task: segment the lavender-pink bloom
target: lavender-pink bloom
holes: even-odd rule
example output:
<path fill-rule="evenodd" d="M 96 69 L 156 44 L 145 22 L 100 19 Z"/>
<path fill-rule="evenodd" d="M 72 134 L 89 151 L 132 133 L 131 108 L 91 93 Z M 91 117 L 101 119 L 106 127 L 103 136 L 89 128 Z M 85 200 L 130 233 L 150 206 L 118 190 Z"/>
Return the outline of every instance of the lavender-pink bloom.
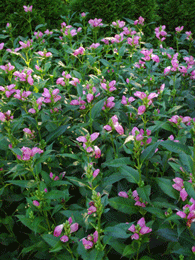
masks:
<path fill-rule="evenodd" d="M 128 198 L 129 197 L 127 193 L 123 191 L 122 191 L 118 193 L 118 196 L 125 198 Z"/>
<path fill-rule="evenodd" d="M 34 206 L 38 207 L 40 204 L 37 200 L 34 200 L 33 203 Z"/>
<path fill-rule="evenodd" d="M 62 224 L 57 226 L 56 226 L 54 230 L 54 236 L 59 237 L 61 235 L 64 225 Z"/>
<path fill-rule="evenodd" d="M 61 237 L 60 240 L 65 243 L 66 242 L 69 240 L 68 236 L 65 235 Z"/>
<path fill-rule="evenodd" d="M 78 223 L 75 223 L 71 225 L 70 228 L 71 229 L 70 233 L 76 232 L 77 231 L 79 226 Z"/>

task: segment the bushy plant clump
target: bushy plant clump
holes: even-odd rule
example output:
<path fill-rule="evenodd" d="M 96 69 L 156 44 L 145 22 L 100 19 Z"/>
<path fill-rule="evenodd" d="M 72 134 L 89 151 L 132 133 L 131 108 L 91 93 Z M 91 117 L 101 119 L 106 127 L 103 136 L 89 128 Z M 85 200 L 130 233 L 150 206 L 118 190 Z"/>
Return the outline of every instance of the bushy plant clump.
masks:
<path fill-rule="evenodd" d="M 0 42 L 0 215 L 0 250 L 1 260 L 14 259 L 29 259 L 106 260 L 117 258 L 140 260 L 185 259 L 193 260 L 195 252 L 195 124 L 195 59 L 192 55 L 195 45 L 194 35 L 180 26 L 175 27 L 176 43 L 173 49 L 166 46 L 167 35 L 166 26 L 162 25 L 155 28 L 153 37 L 157 42 L 157 48 L 150 42 L 142 40 L 145 18 L 138 16 L 134 22 L 131 18 L 125 21 L 117 19 L 110 24 L 106 35 L 101 36 L 102 29 L 106 26 L 101 18 L 90 19 L 83 11 L 79 16 L 79 23 L 72 25 L 63 21 L 60 26 L 52 30 L 38 25 L 34 28 L 28 19 L 30 37 L 13 37 L 13 26 L 8 25 Z M 23 6 L 25 15 L 33 15 L 33 6 Z"/>
<path fill-rule="evenodd" d="M 157 7 L 156 0 L 145 0 L 143 6 L 143 1 L 139 0 L 126 0 L 122 1 L 112 0 L 93 0 L 95 1 L 87 0 L 74 0 L 69 2 L 70 10 L 73 12 L 89 12 L 89 18 L 93 19 L 94 17 L 98 17 L 104 20 L 104 22 L 109 24 L 113 21 L 120 19 L 131 17 L 132 20 L 136 20 L 140 16 L 145 17 L 146 23 L 152 23 L 158 20 L 157 11 Z M 151 26 L 148 26 L 145 32 L 147 36 L 151 34 L 155 28 L 153 23 Z"/>
<path fill-rule="evenodd" d="M 158 14 L 160 20 L 158 21 L 162 24 L 166 24 L 167 28 L 167 30 L 171 32 L 172 36 L 175 33 L 174 31 L 175 27 L 183 25 L 186 31 L 192 31 L 193 35 L 195 32 L 195 18 L 194 20 L 195 14 L 195 1 L 191 0 L 179 0 L 181 1 L 175 0 L 171 0 L 167 1 L 163 0 L 158 0 L 157 2 L 158 6 L 158 10 L 157 14 Z M 172 37 L 168 40 L 168 44 L 172 44 L 173 45 L 174 38 Z"/>
<path fill-rule="evenodd" d="M 59 26 L 62 21 L 60 15 L 67 16 L 67 1 L 55 0 L 50 0 L 38 1 L 34 0 L 30 1 L 16 0 L 9 0 L 5 1 L 0 1 L 0 28 L 4 28 L 8 22 L 13 25 L 14 29 L 13 32 L 13 36 L 16 37 L 20 35 L 26 36 L 30 32 L 30 28 L 28 25 L 29 14 L 24 13 L 23 5 L 33 5 L 33 12 L 31 15 L 31 23 L 34 29 L 38 25 L 47 23 L 47 28 L 51 29 L 57 26 Z"/>

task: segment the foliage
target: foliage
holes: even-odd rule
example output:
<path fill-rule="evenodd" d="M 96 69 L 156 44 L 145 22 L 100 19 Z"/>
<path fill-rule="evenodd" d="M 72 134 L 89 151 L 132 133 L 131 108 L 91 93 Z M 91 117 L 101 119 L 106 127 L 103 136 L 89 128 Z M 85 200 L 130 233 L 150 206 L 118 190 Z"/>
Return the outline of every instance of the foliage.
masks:
<path fill-rule="evenodd" d="M 8 22 L 12 24 L 14 28 L 13 34 L 14 38 L 20 35 L 26 36 L 30 31 L 27 19 L 29 18 L 28 13 L 24 13 L 23 5 L 33 5 L 33 11 L 31 15 L 33 29 L 38 25 L 42 24 L 46 24 L 44 29 L 51 29 L 60 25 L 61 20 L 60 15 L 67 15 L 67 2 L 59 0 L 52 0 L 38 1 L 34 0 L 30 1 L 29 0 L 25 1 L 19 0 L 9 0 L 7 1 L 1 1 L 0 6 L 0 28 L 5 28 Z M 17 20 L 17 25 L 16 23 Z"/>

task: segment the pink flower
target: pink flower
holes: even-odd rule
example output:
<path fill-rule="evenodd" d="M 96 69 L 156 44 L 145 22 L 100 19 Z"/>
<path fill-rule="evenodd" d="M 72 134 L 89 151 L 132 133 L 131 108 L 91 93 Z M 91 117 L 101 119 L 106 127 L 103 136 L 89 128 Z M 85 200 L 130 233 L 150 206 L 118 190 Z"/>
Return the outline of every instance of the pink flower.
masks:
<path fill-rule="evenodd" d="M 66 242 L 69 240 L 68 236 L 65 235 L 61 237 L 60 240 L 65 243 Z"/>
<path fill-rule="evenodd" d="M 90 215 L 98 210 L 96 208 L 95 206 L 92 206 L 88 208 L 88 215 Z"/>
<path fill-rule="evenodd" d="M 107 131 L 111 131 L 112 129 L 113 128 L 109 125 L 106 125 L 102 128 L 105 129 Z"/>
<path fill-rule="evenodd" d="M 71 225 L 70 228 L 71 229 L 70 233 L 76 232 L 77 231 L 79 226 L 78 223 L 75 223 Z"/>
<path fill-rule="evenodd" d="M 84 245 L 85 249 L 89 249 L 93 247 L 93 242 L 89 241 L 84 238 L 82 239 L 83 247 Z"/>
<path fill-rule="evenodd" d="M 124 134 L 124 130 L 122 126 L 117 122 L 118 123 L 114 124 L 114 126 L 115 130 L 120 134 L 118 135 L 123 135 Z"/>
<path fill-rule="evenodd" d="M 195 246 L 192 247 L 192 252 L 195 253 Z"/>
<path fill-rule="evenodd" d="M 4 46 L 4 45 L 3 41 L 1 44 L 0 42 L 0 50 L 2 50 Z"/>
<path fill-rule="evenodd" d="M 102 22 L 102 19 L 97 19 L 96 17 L 93 21 L 91 18 L 88 22 L 92 27 L 98 27 L 103 25 L 104 24 L 100 22 Z"/>
<path fill-rule="evenodd" d="M 25 12 L 32 12 L 32 7 L 34 6 L 30 5 L 32 6 L 23 6 Z"/>
<path fill-rule="evenodd" d="M 96 158 L 100 158 L 101 156 L 101 151 L 99 147 L 95 146 L 94 145 L 95 157 Z"/>
<path fill-rule="evenodd" d="M 81 17 L 85 17 L 86 15 L 86 13 L 82 12 L 81 15 Z"/>
<path fill-rule="evenodd" d="M 186 213 L 183 212 L 183 211 L 179 211 L 175 214 L 181 217 L 182 218 L 186 218 Z"/>
<path fill-rule="evenodd" d="M 128 198 L 129 197 L 127 193 L 123 191 L 122 191 L 118 193 L 118 196 L 125 198 Z"/>
<path fill-rule="evenodd" d="M 175 30 L 177 33 L 181 32 L 183 30 L 184 26 L 180 26 L 182 27 L 176 27 Z"/>
<path fill-rule="evenodd" d="M 188 194 L 185 189 L 184 187 L 180 192 L 180 196 L 183 202 L 184 201 L 187 199 Z"/>
<path fill-rule="evenodd" d="M 98 175 L 100 171 L 100 169 L 96 169 L 93 173 L 93 178 L 96 178 Z"/>
<path fill-rule="evenodd" d="M 146 107 L 143 105 L 142 105 L 138 107 L 138 115 L 142 115 L 146 110 Z"/>
<path fill-rule="evenodd" d="M 54 230 L 54 236 L 59 237 L 61 234 L 64 227 L 64 225 L 62 224 L 57 226 L 56 226 Z"/>
<path fill-rule="evenodd" d="M 34 200 L 33 203 L 34 206 L 38 207 L 40 204 L 37 200 Z"/>

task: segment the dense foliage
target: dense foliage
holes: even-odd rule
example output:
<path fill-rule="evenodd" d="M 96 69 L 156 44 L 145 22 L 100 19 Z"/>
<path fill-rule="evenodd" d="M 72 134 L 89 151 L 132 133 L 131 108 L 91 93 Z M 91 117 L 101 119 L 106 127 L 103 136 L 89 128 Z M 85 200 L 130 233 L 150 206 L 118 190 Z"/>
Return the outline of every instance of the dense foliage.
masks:
<path fill-rule="evenodd" d="M 31 23 L 33 28 L 40 24 L 44 24 L 47 23 L 46 27 L 51 29 L 55 27 L 59 26 L 62 21 L 61 15 L 65 17 L 68 13 L 66 4 L 66 0 L 62 1 L 63 0 L 49 0 L 39 1 L 35 0 L 29 1 L 30 0 L 25 1 L 21 0 L 9 0 L 5 1 L 0 1 L 0 28 L 4 28 L 8 22 L 14 27 L 13 34 L 14 37 L 21 35 L 25 37 L 30 31 L 30 27 L 28 25 L 29 16 L 28 13 L 24 13 L 23 5 L 33 5 L 33 12 L 31 16 Z"/>
<path fill-rule="evenodd" d="M 63 259 L 106 260 L 117 258 L 140 260 L 183 259 L 194 259 L 195 249 L 195 104 L 195 59 L 192 55 L 195 47 L 194 35 L 182 27 L 175 28 L 175 48 L 166 47 L 167 35 L 165 24 L 156 28 L 150 38 L 156 39 L 157 47 L 153 46 L 153 41 L 143 41 L 144 18 L 139 15 L 135 21 L 129 18 L 123 21 L 117 19 L 107 26 L 100 18 L 90 19 L 85 13 L 81 13 L 77 24 L 68 24 L 64 21 L 55 29 L 50 30 L 42 24 L 34 26 L 29 18 L 28 22 L 30 37 L 13 37 L 14 25 L 8 24 L 0 40 L 0 191 L 1 198 L 0 203 L 0 250 L 1 260 L 30 259 Z M 33 18 L 34 6 L 23 6 L 23 14 Z M 102 32 L 105 27 L 109 28 L 102 38 Z"/>

